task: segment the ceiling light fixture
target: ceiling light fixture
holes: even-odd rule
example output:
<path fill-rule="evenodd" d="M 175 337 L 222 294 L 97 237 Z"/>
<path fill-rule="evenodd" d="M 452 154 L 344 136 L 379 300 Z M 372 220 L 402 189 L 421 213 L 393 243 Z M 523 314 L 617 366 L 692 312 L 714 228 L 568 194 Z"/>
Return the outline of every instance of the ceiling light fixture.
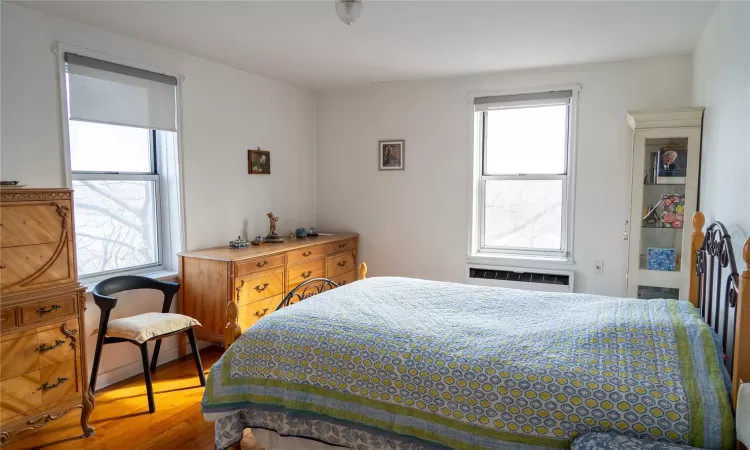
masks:
<path fill-rule="evenodd" d="M 350 25 L 357 21 L 361 13 L 363 6 L 362 0 L 336 0 L 335 7 L 336 12 L 343 23 Z"/>

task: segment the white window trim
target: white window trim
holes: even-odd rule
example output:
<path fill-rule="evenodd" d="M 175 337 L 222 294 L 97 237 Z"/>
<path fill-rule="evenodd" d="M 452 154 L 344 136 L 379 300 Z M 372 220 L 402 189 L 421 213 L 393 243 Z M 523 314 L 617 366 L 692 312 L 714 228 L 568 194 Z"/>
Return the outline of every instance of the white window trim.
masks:
<path fill-rule="evenodd" d="M 577 139 L 577 108 L 581 84 L 573 84 L 524 88 L 509 90 L 476 92 L 469 94 L 468 103 L 470 125 L 472 131 L 469 136 L 470 163 L 469 214 L 469 231 L 467 251 L 467 263 L 503 264 L 517 264 L 525 266 L 544 265 L 560 265 L 569 266 L 574 265 L 574 240 L 575 194 Z M 482 248 L 484 217 L 479 199 L 484 193 L 485 180 L 494 178 L 501 179 L 513 179 L 515 176 L 483 176 L 482 126 L 476 119 L 474 100 L 479 97 L 501 96 L 558 91 L 572 90 L 570 101 L 569 116 L 568 145 L 566 158 L 567 174 L 558 178 L 568 178 L 563 187 L 564 201 L 562 230 L 564 252 L 552 251 L 539 251 L 500 249 L 494 251 Z M 533 176 L 523 176 L 523 179 L 533 179 Z M 550 175 L 539 178 L 550 179 Z"/>
<path fill-rule="evenodd" d="M 178 73 L 109 54 L 57 41 L 51 50 L 57 57 L 62 137 L 63 177 L 65 186 L 72 189 L 73 176 L 71 167 L 66 73 L 64 56 L 66 52 L 75 53 L 80 55 L 172 76 L 177 79 L 176 94 L 176 139 L 177 151 L 175 156 L 173 152 L 156 152 L 156 163 L 159 168 L 157 195 L 159 196 L 157 216 L 161 220 L 157 227 L 159 247 L 159 264 L 140 266 L 135 268 L 110 271 L 79 277 L 83 284 L 90 285 L 113 275 L 139 275 L 159 278 L 177 273 L 178 265 L 177 253 L 186 248 L 186 236 L 183 175 L 182 114 L 182 102 L 181 89 L 184 77 Z M 126 176 L 140 177 L 157 177 L 154 175 L 133 174 Z M 104 174 L 90 175 L 103 180 Z M 77 180 L 90 174 L 77 174 Z M 176 183 L 168 183 L 168 179 L 176 181 Z M 119 175 L 120 180 L 127 175 Z"/>

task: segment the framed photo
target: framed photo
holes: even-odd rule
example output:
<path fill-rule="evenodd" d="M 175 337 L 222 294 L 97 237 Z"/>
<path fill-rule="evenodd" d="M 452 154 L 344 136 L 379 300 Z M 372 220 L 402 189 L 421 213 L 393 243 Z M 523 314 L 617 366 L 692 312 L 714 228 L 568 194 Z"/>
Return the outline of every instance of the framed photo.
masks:
<path fill-rule="evenodd" d="M 271 169 L 270 152 L 261 150 L 248 150 L 248 174 L 271 174 Z"/>
<path fill-rule="evenodd" d="M 379 170 L 405 170 L 405 140 L 388 140 L 386 141 L 379 141 L 378 151 L 379 165 Z"/>
<path fill-rule="evenodd" d="M 657 184 L 685 184 L 687 162 L 687 149 L 683 146 L 679 147 L 675 146 L 665 146 L 659 150 L 658 157 L 655 161 L 657 168 Z"/>

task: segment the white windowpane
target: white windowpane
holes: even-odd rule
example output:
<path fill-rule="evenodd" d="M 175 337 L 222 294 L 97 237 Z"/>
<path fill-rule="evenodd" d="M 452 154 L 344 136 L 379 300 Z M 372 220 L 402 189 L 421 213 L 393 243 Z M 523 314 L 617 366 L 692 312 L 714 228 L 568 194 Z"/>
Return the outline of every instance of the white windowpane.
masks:
<path fill-rule="evenodd" d="M 69 126 L 71 165 L 72 171 L 113 172 L 124 172 L 147 173 L 152 172 L 150 137 L 150 130 L 139 128 L 93 123 L 69 120 Z"/>
<path fill-rule="evenodd" d="M 512 108 L 488 111 L 487 116 L 487 132 L 485 156 L 486 160 L 486 175 L 521 174 L 564 174 L 567 143 L 567 105 L 544 106 Z"/>
<path fill-rule="evenodd" d="M 158 263 L 155 195 L 156 183 L 152 181 L 86 180 L 73 180 L 75 199 L 75 227 L 79 276 L 100 272 Z"/>
<path fill-rule="evenodd" d="M 537 250 L 561 250 L 563 180 L 487 180 L 486 185 L 485 212 L 485 245 L 491 247 L 504 247 Z"/>

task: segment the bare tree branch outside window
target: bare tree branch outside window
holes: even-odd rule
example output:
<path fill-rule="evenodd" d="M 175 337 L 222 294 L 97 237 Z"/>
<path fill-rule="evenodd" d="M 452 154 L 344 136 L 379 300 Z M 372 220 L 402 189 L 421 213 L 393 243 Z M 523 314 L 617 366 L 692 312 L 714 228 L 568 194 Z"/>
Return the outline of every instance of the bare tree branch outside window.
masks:
<path fill-rule="evenodd" d="M 158 259 L 155 213 L 155 181 L 105 180 L 74 180 L 73 186 L 75 191 L 77 249 L 79 274 L 84 275 L 156 263 Z"/>

